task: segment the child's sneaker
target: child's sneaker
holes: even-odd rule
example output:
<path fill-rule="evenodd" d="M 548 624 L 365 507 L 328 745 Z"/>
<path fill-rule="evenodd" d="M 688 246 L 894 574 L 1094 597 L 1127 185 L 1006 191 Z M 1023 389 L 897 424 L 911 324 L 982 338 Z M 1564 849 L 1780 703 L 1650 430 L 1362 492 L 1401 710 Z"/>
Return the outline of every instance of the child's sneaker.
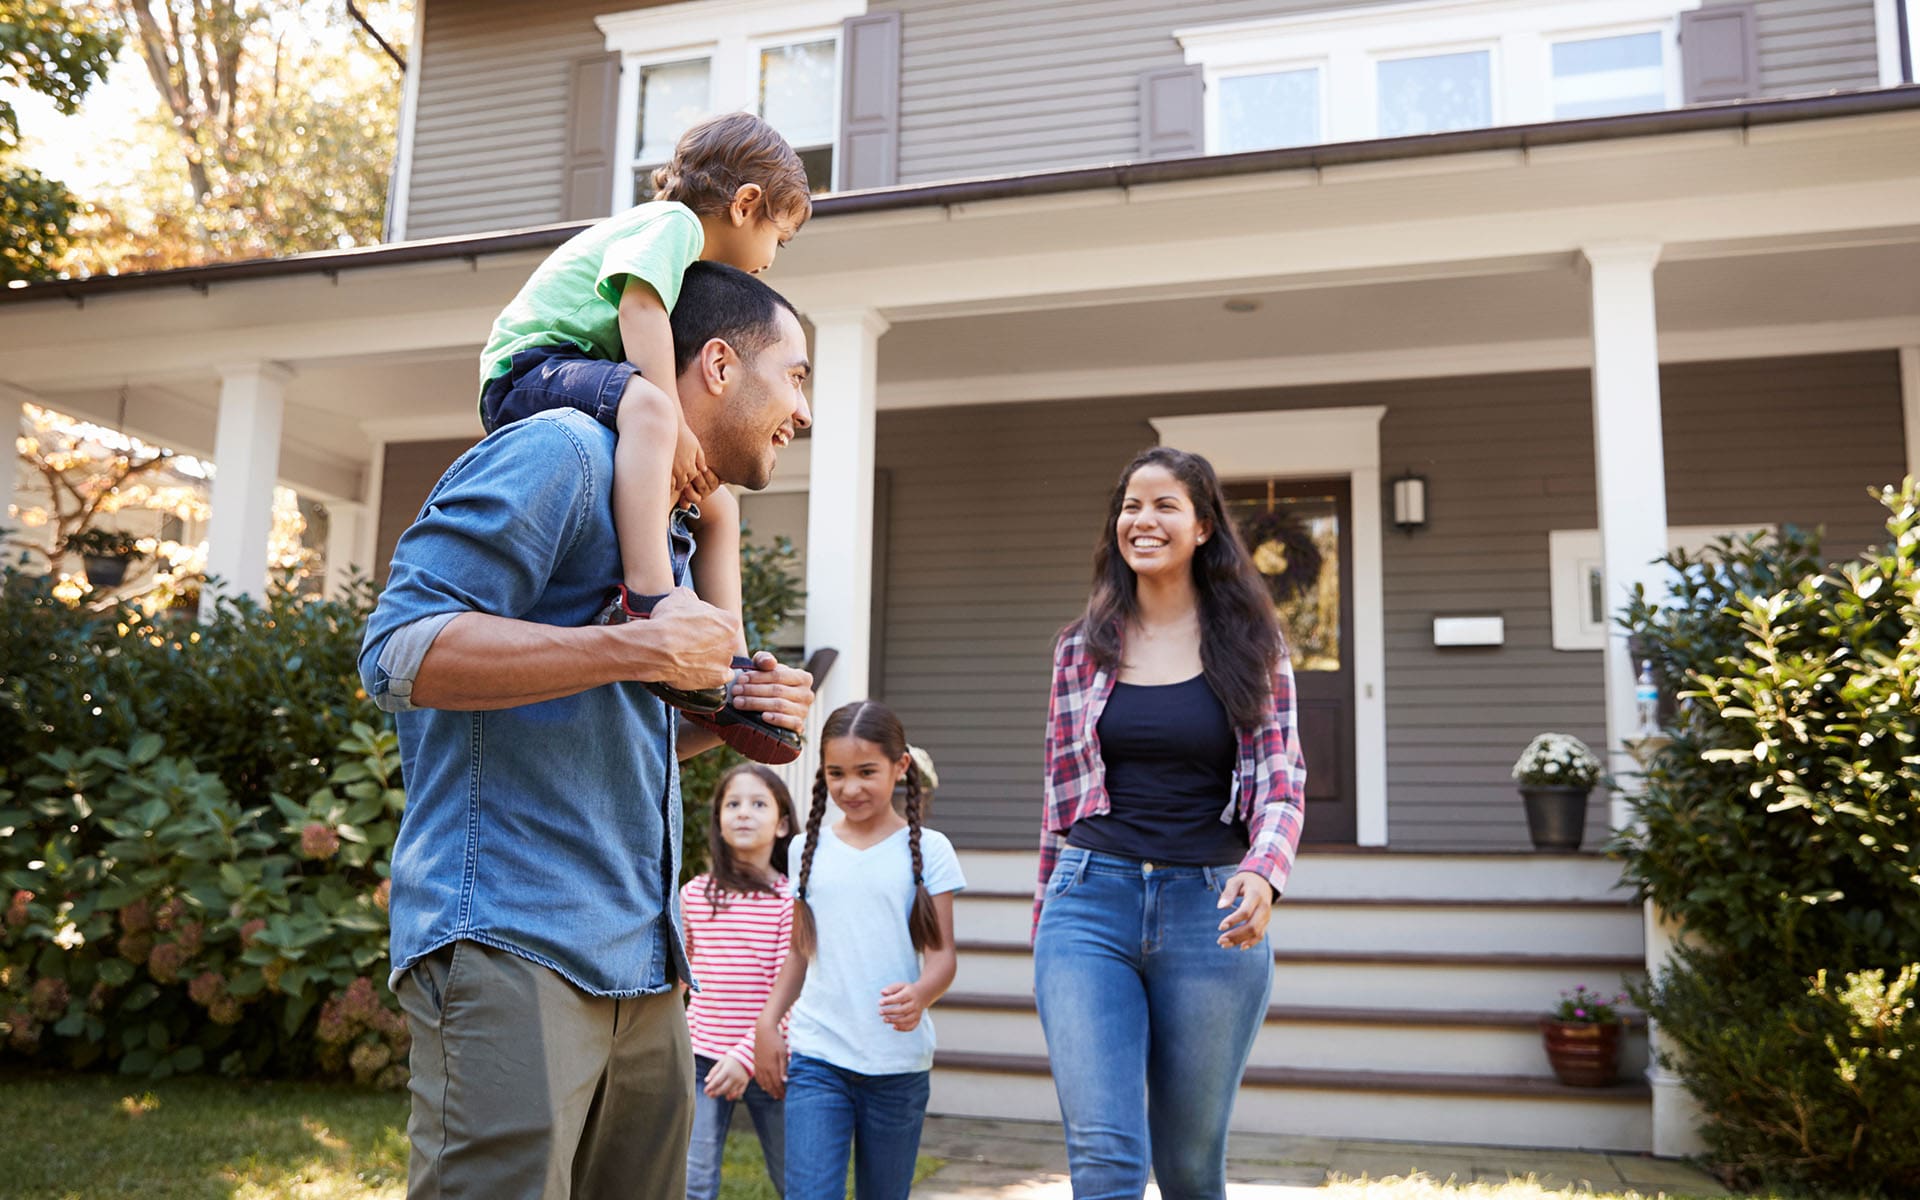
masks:
<path fill-rule="evenodd" d="M 692 716 L 715 714 L 727 706 L 727 692 L 725 687 L 693 690 L 678 689 L 662 683 L 647 682 L 642 685 L 667 704 Z M 631 592 L 622 584 L 608 603 L 594 619 L 595 625 L 614 625 L 650 618 L 653 609 L 668 594 L 646 595 Z"/>
<path fill-rule="evenodd" d="M 792 762 L 799 757 L 803 741 L 798 733 L 769 723 L 761 713 L 739 709 L 729 702 L 718 710 L 708 713 L 687 712 L 687 720 L 691 724 L 714 733 L 732 748 L 754 761 L 771 765 L 781 765 Z M 736 670 L 755 670 L 752 658 L 735 657 L 732 664 Z"/>

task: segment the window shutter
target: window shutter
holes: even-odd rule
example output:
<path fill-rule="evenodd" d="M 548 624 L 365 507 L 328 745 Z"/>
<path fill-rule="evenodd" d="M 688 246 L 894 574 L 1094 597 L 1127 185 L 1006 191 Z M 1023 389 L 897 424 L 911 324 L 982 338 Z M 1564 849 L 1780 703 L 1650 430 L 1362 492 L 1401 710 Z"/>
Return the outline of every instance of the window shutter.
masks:
<path fill-rule="evenodd" d="M 1680 13 L 1680 38 L 1684 101 L 1688 104 L 1751 98 L 1760 94 L 1757 25 L 1753 3 L 1714 6 Z"/>
<path fill-rule="evenodd" d="M 569 97 L 567 151 L 565 157 L 561 220 L 584 220 L 608 216 L 611 210 L 615 173 L 621 167 L 615 144 L 621 57 L 615 52 L 577 60 L 572 64 Z"/>
<path fill-rule="evenodd" d="M 892 186 L 899 181 L 901 18 L 899 12 L 881 12 L 848 18 L 842 25 L 842 102 L 840 144 L 836 158 L 835 190 L 851 190 Z"/>
<path fill-rule="evenodd" d="M 1144 71 L 1139 80 L 1140 154 L 1145 159 L 1198 156 L 1205 153 L 1203 68 L 1199 65 Z"/>

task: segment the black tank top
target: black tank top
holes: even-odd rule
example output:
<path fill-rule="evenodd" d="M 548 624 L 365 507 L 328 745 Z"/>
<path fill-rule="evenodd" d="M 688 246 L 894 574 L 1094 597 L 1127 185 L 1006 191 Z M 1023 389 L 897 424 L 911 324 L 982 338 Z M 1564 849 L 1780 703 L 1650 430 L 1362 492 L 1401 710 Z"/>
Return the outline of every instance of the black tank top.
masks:
<path fill-rule="evenodd" d="M 1238 744 L 1227 712 L 1201 675 L 1179 683 L 1163 685 L 1115 684 L 1097 727 L 1111 812 L 1076 822 L 1067 835 L 1070 846 L 1159 863 L 1186 865 L 1222 865 L 1238 863 L 1248 851 L 1248 835 L 1243 822 L 1223 823 L 1219 818 L 1230 802 Z"/>

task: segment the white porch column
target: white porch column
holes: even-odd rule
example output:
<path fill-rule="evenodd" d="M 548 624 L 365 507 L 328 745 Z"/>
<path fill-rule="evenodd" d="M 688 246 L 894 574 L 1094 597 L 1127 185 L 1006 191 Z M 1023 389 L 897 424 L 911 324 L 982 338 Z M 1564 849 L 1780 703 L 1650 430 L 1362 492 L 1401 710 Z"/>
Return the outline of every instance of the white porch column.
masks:
<path fill-rule="evenodd" d="M 1608 617 L 1625 605 L 1636 583 L 1656 594 L 1663 577 L 1655 562 L 1667 553 L 1667 519 L 1653 272 L 1661 250 L 1657 244 L 1616 244 L 1584 248 L 1590 274 L 1594 364 L 1593 375 L 1597 492 Z M 1607 765 L 1616 778 L 1626 780 L 1639 770 L 1624 742 L 1638 734 L 1634 696 L 1637 670 L 1625 636 L 1609 622 L 1604 654 Z M 1668 1158 L 1699 1152 L 1699 1110 L 1678 1079 L 1655 1063 L 1646 1072 L 1653 1092 L 1653 1153 Z M 1674 940 L 1649 903 L 1646 907 L 1645 956 L 1649 975 L 1657 975 L 1670 957 Z M 1629 820 L 1624 795 L 1614 796 L 1610 823 L 1617 828 Z M 1649 1030 L 1649 1045 L 1657 1049 L 1657 1030 Z"/>
<path fill-rule="evenodd" d="M 1663 578 L 1654 561 L 1667 554 L 1667 523 L 1653 272 L 1661 249 L 1656 244 L 1619 244 L 1584 248 L 1590 272 L 1594 363 L 1593 376 L 1597 492 L 1608 618 L 1624 607 L 1637 583 L 1655 592 Z M 1624 743 L 1635 734 L 1635 669 L 1625 635 L 1610 623 L 1605 649 L 1606 759 L 1614 776 L 1624 778 L 1637 768 Z M 1614 800 L 1612 825 L 1622 825 L 1627 817 L 1623 801 Z"/>
<path fill-rule="evenodd" d="M 1906 457 L 1906 473 L 1920 479 L 1920 346 L 1906 346 L 1899 349 L 1899 359 L 1903 404 Z"/>
<path fill-rule="evenodd" d="M 340 597 L 354 570 L 364 577 L 370 573 L 369 566 L 362 556 L 362 538 L 361 527 L 365 520 L 366 508 L 363 504 L 346 502 L 330 502 L 326 505 L 329 520 L 327 543 L 325 549 L 326 565 L 325 596 Z"/>
<path fill-rule="evenodd" d="M 273 492 L 277 482 L 284 385 L 293 376 L 290 369 L 277 363 L 257 362 L 219 366 L 222 385 L 214 452 L 215 477 L 212 485 L 207 572 L 221 580 L 222 591 L 265 599 L 268 543 L 272 525 Z M 202 614 L 209 612 L 213 600 L 210 588 L 203 596 Z"/>
<path fill-rule="evenodd" d="M 23 417 L 23 406 L 20 401 L 0 392 L 0 529 L 19 529 L 16 520 L 10 515 L 9 507 L 15 503 L 19 482 L 19 465 L 20 457 L 17 445 Z"/>
<path fill-rule="evenodd" d="M 824 712 L 869 694 L 877 371 L 877 345 L 889 322 L 869 308 L 808 312 L 815 332 L 806 579 L 806 647 L 809 655 L 820 648 L 835 648 L 839 656 L 815 703 Z"/>

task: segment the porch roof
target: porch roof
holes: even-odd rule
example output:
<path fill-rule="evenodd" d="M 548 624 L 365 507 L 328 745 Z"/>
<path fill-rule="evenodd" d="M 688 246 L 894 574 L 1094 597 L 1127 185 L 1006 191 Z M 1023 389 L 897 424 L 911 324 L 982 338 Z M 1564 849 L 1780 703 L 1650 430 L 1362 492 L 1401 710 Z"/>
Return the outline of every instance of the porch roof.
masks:
<path fill-rule="evenodd" d="M 814 206 L 815 219 L 1117 188 L 1495 151 L 1512 151 L 1681 133 L 1747 129 L 1760 126 L 1920 110 L 1920 83 L 1880 89 L 1696 106 L 1673 110 L 1231 154 L 1115 164 L 843 193 L 819 197 Z M 469 236 L 411 241 L 358 249 L 325 251 L 156 271 L 11 285 L 0 291 L 0 306 L 63 299 L 78 303 L 97 296 L 158 288 L 185 287 L 203 291 L 211 286 L 245 280 L 315 274 L 333 276 L 352 270 L 545 250 L 575 235 L 591 222 L 572 222 Z"/>

